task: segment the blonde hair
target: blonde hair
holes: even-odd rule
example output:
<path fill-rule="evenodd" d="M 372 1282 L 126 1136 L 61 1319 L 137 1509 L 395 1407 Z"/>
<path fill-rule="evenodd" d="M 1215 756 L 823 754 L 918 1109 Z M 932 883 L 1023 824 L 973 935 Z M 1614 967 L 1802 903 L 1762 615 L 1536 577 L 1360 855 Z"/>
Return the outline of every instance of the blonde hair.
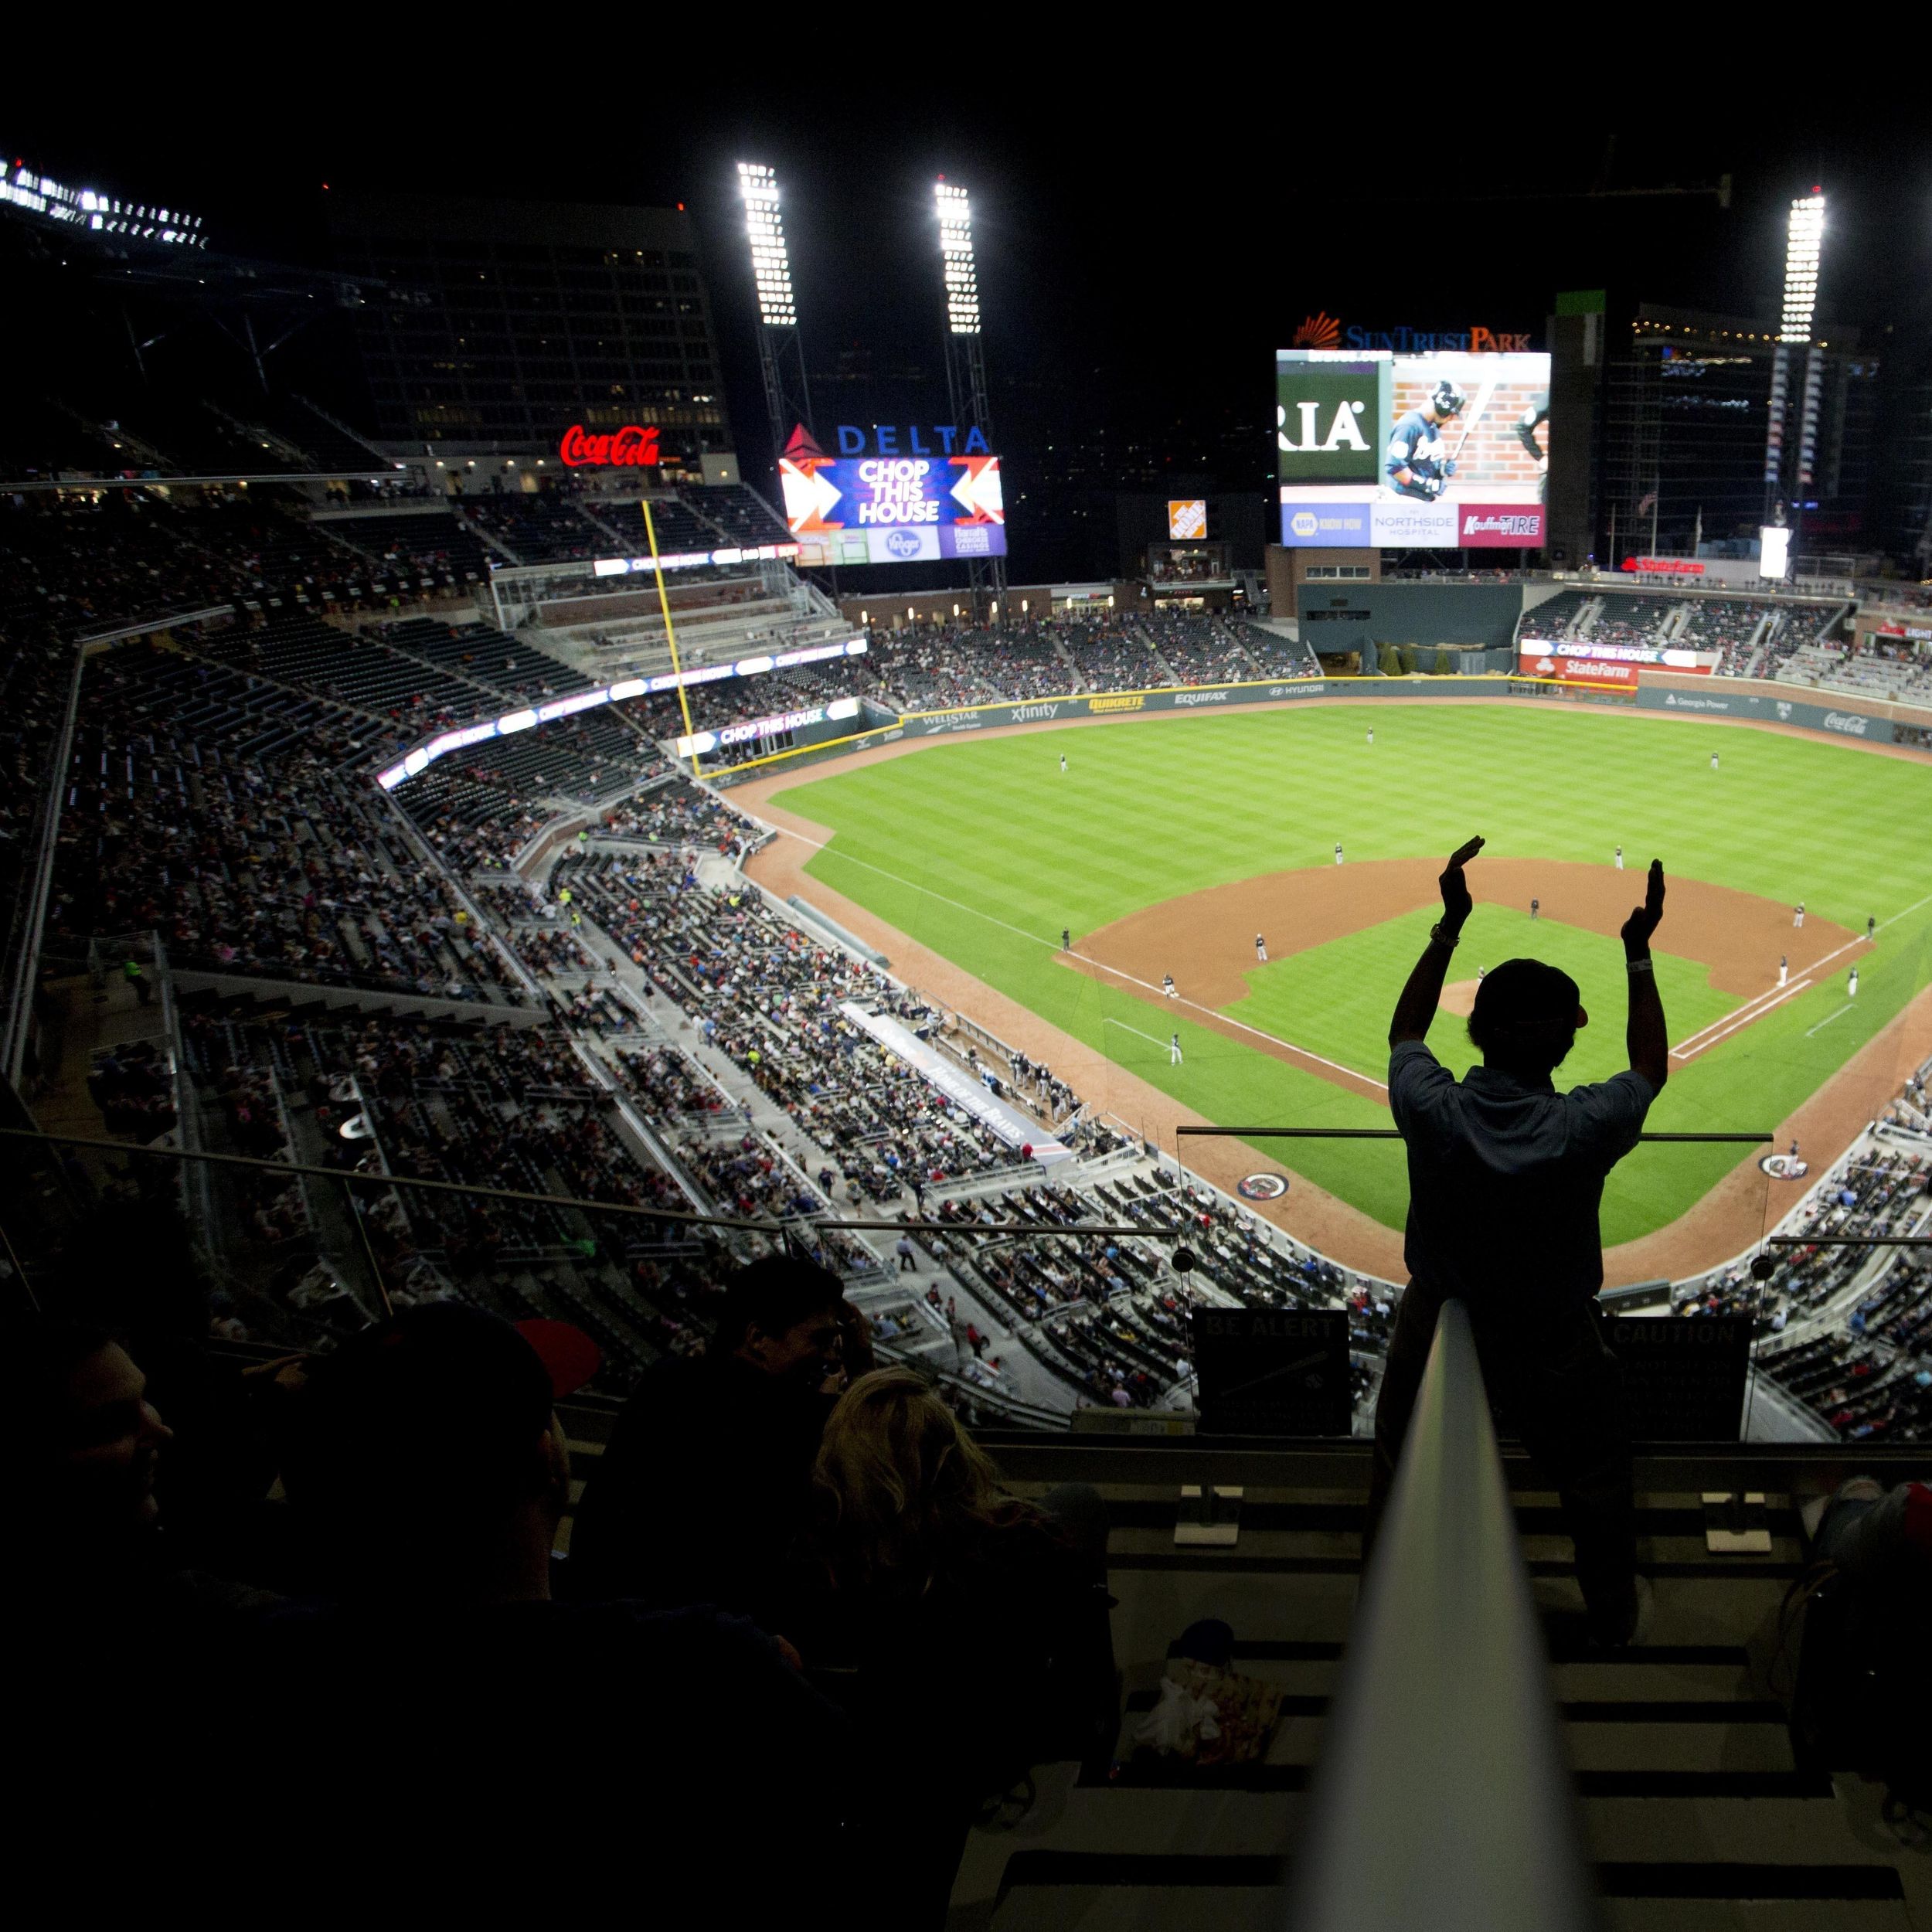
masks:
<path fill-rule="evenodd" d="M 840 1398 L 825 1429 L 814 1474 L 821 1545 L 835 1580 L 843 1587 L 879 1587 L 896 1594 L 922 1596 L 961 1557 L 971 1556 L 986 1532 L 1039 1518 L 1030 1505 L 1001 1493 L 996 1468 L 918 1375 L 894 1367 L 872 1371 L 856 1379 Z"/>

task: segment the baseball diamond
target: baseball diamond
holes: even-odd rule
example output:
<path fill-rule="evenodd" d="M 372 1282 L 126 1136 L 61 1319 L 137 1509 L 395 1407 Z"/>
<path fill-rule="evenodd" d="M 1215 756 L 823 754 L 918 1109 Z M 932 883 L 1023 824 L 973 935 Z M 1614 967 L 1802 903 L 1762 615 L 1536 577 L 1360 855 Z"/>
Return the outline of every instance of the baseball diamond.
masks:
<path fill-rule="evenodd" d="M 1614 934 L 1637 889 L 1613 853 L 1662 856 L 1672 876 L 1670 913 L 1655 949 L 1672 1046 L 1672 1078 L 1648 1123 L 1655 1131 L 1764 1130 L 1825 1157 L 1850 1141 L 1932 1042 L 1932 877 L 1920 835 L 1927 777 L 1919 761 L 1775 730 L 1680 716 L 1495 702 L 1373 703 L 1376 743 L 1366 747 L 1359 702 L 1327 699 L 1242 714 L 1029 726 L 880 752 L 740 787 L 734 798 L 787 832 L 751 868 L 774 890 L 803 892 L 889 954 L 909 979 L 1071 1073 L 1093 1104 L 1159 1140 L 1179 1121 L 1313 1126 L 1386 1124 L 1386 1013 L 1430 921 L 1440 853 L 1475 829 L 1490 842 L 1470 873 L 1477 905 L 1444 1006 L 1465 1012 L 1478 969 L 1532 952 L 1571 972 L 1593 1016 L 1558 1080 L 1597 1080 L 1622 1063 L 1623 974 Z M 1612 1281 L 1709 1266 L 1757 1238 L 1769 1205 L 1760 1170 L 1736 1146 L 1645 1148 L 1611 1176 L 1602 1213 Z M 1231 1187 L 1262 1158 L 1296 1182 L 1269 1215 L 1353 1265 L 1396 1274 L 1407 1187 L 1399 1149 L 1355 1143 L 1196 1141 L 1189 1158 Z M 1475 1056 L 1453 1022 L 1435 1045 L 1458 1071 Z M 1802 897 L 1811 909 L 1797 952 L 1788 908 Z M 1065 781 L 1057 767 L 1070 730 L 1083 733 Z M 1863 989 L 1850 1011 L 1842 991 L 1852 962 Z M 1713 777 L 1709 755 L 1723 732 L 1723 771 Z"/>

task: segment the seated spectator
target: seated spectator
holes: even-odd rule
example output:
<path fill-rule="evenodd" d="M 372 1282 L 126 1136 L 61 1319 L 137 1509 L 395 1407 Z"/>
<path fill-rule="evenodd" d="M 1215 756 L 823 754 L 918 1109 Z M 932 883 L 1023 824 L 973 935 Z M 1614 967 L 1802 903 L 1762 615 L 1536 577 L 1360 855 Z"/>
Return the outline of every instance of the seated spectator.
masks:
<path fill-rule="evenodd" d="M 1667 1080 L 1667 1033 L 1648 951 L 1665 896 L 1662 863 L 1652 862 L 1645 900 L 1622 927 L 1629 985 L 1628 1072 L 1559 1097 L 1550 1079 L 1587 1019 L 1570 976 L 1537 960 L 1505 961 L 1483 978 L 1468 1024 L 1485 1063 L 1459 1083 L 1434 1058 L 1424 1040 L 1452 952 L 1473 906 L 1463 868 L 1484 843 L 1477 838 L 1453 855 L 1440 881 L 1445 912 L 1399 998 L 1390 1030 L 1389 1106 L 1407 1150 L 1411 1196 L 1404 1251 L 1412 1277 L 1399 1308 L 1376 1414 L 1375 1460 L 1364 1541 L 1366 1558 L 1390 1490 L 1443 1303 L 1454 1297 L 1466 1304 L 1486 1384 L 1558 1492 L 1594 1637 L 1611 1645 L 1630 1641 L 1640 1622 L 1631 1457 L 1617 1365 L 1603 1338 L 1595 1297 L 1603 1282 L 1598 1207 L 1607 1173 L 1636 1144 L 1647 1111 Z"/>
<path fill-rule="evenodd" d="M 919 1375 L 894 1368 L 862 1375 L 842 1396 L 826 1427 L 813 1477 L 815 1522 L 792 1621 L 808 1668 L 849 1708 L 863 1773 L 855 1808 L 862 1817 L 895 1812 L 899 1820 L 886 1841 L 866 1848 L 883 1924 L 939 1926 L 973 1813 L 1049 1757 L 1083 1757 L 1110 1736 L 1117 1713 L 1104 1580 L 1106 1527 L 1097 1492 L 1079 1485 L 1052 1492 L 1040 1508 L 1002 1494 L 995 1468 Z M 909 1656 L 975 1660 L 973 1690 L 938 1733 L 886 1661 Z M 863 1780 L 879 1781 L 869 1800 Z"/>
<path fill-rule="evenodd" d="M 727 1284 L 716 1335 L 703 1356 L 662 1358 L 641 1376 L 576 1512 L 570 1564 L 571 1594 L 580 1597 L 624 1597 L 664 1607 L 706 1603 L 764 1621 L 774 1615 L 784 1565 L 806 1522 L 811 1466 L 832 1403 L 825 1386 L 844 1362 L 849 1332 L 838 1277 L 790 1256 L 773 1256 L 740 1270 Z"/>
<path fill-rule="evenodd" d="M 757 1923 L 835 1845 L 845 1782 L 841 1721 L 762 1632 L 707 1610 L 656 1614 L 631 1604 L 553 1601 L 550 1554 L 569 1492 L 569 1454 L 552 1402 L 589 1372 L 483 1311 L 451 1303 L 417 1308 L 355 1338 L 318 1367 L 302 1396 L 288 1474 L 291 1502 L 321 1551 L 334 1600 L 277 1609 L 262 1617 L 256 1682 L 301 1687 L 301 1705 L 237 1747 L 277 1813 L 259 1828 L 292 1870 L 324 1871 L 329 1886 L 433 1886 L 496 1912 L 531 1908 L 563 1886 L 588 1907 L 616 1903 L 654 1866 L 660 1883 L 702 1883 L 719 1923 Z M 565 1796 L 554 1779 L 569 1765 L 586 1767 Z M 743 1856 L 747 1831 L 756 1832 L 758 1856 Z"/>

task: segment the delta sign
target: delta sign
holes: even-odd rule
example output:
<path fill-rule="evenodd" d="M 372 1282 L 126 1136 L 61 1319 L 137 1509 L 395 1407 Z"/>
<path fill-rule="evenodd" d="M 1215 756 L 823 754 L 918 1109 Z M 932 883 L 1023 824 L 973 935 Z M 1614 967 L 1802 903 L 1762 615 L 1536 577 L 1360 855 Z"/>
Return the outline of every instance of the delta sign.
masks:
<path fill-rule="evenodd" d="M 999 457 L 988 451 L 980 431 L 940 425 L 910 427 L 903 443 L 896 426 L 875 426 L 869 454 L 862 437 L 857 450 L 830 457 L 801 427 L 788 443 L 779 466 L 786 520 L 800 547 L 799 563 L 808 566 L 984 558 L 1005 554 L 1005 518 Z M 859 431 L 842 425 L 838 434 L 842 453 Z"/>

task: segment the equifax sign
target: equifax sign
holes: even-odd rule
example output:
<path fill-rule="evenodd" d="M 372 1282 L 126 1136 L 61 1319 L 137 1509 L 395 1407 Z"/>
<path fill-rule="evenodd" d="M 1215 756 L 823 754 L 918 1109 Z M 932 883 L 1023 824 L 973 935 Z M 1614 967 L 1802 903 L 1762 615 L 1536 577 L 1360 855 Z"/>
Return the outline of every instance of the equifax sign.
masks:
<path fill-rule="evenodd" d="M 567 467 L 655 467 L 660 464 L 658 427 L 627 424 L 609 434 L 587 434 L 581 424 L 573 424 L 561 439 L 559 452 L 561 461 Z"/>

